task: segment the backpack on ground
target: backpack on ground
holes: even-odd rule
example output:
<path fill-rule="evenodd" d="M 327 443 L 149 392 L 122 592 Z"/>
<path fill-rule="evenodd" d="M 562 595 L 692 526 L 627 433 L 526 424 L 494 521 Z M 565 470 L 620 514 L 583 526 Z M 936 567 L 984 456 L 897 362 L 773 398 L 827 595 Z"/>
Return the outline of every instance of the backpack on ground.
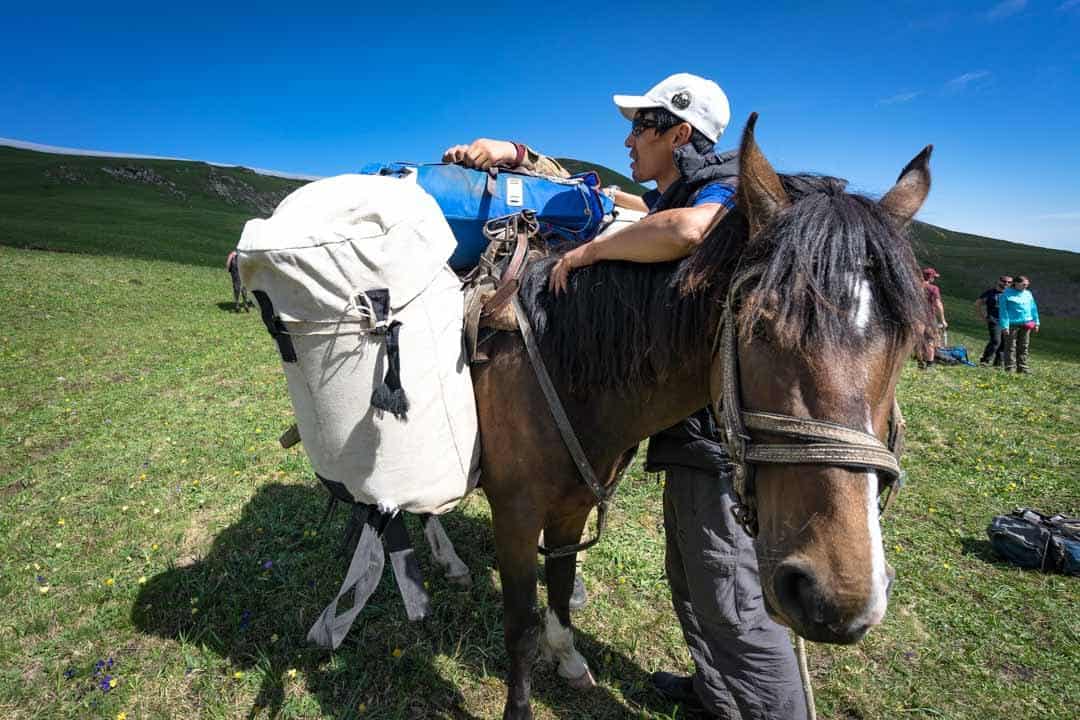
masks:
<path fill-rule="evenodd" d="M 610 218 L 614 202 L 599 190 L 600 182 L 597 173 L 589 172 L 566 179 L 501 169 L 493 174 L 453 164 L 375 163 L 363 167 L 360 173 L 393 177 L 418 185 L 434 198 L 458 242 L 447 262 L 456 271 L 468 270 L 475 266 L 488 243 L 483 230 L 488 221 L 526 210 L 535 210 L 541 236 L 553 242 L 583 243 L 594 238 Z"/>
<path fill-rule="evenodd" d="M 956 365 L 961 364 L 974 367 L 976 364 L 970 361 L 966 347 L 962 346 L 935 347 L 935 353 L 934 362 L 939 364 L 948 365 Z"/>
<path fill-rule="evenodd" d="M 257 299 L 264 322 L 279 351 L 302 442 L 316 474 L 335 498 L 366 508 L 359 522 L 365 528 L 338 598 L 355 589 L 357 602 L 342 618 L 336 616 L 337 599 L 324 612 L 308 638 L 336 648 L 367 598 L 382 572 L 384 531 L 388 545 L 403 548 L 400 512 L 440 514 L 450 510 L 475 487 L 479 471 L 479 440 L 474 395 L 462 338 L 463 300 L 459 279 L 445 264 L 456 242 L 436 202 L 417 185 L 389 177 L 344 174 L 304 185 L 282 201 L 271 218 L 248 221 L 238 247 L 240 274 Z M 424 603 L 411 605 L 402 585 L 410 617 L 424 615 Z M 419 572 L 404 567 L 405 577 Z"/>
<path fill-rule="evenodd" d="M 1046 516 L 1029 508 L 1018 508 L 1009 514 L 994 517 L 986 530 L 995 553 L 1018 566 L 1080 577 L 1080 518 L 1071 518 L 1060 515 Z"/>

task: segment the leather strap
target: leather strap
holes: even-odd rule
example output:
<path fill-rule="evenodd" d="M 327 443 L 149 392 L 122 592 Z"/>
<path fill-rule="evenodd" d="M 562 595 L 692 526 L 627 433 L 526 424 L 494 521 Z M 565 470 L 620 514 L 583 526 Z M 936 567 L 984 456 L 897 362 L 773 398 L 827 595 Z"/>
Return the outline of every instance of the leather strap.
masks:
<path fill-rule="evenodd" d="M 593 545 L 598 542 L 605 524 L 609 494 L 599 481 L 576 435 L 540 354 L 528 317 L 521 306 L 519 298 L 515 295 L 512 300 L 513 306 L 533 370 L 546 399 L 563 441 L 583 480 L 597 498 L 598 512 L 597 534 L 593 539 L 573 545 L 551 548 L 539 545 L 538 552 L 547 557 L 562 557 L 574 554 Z"/>

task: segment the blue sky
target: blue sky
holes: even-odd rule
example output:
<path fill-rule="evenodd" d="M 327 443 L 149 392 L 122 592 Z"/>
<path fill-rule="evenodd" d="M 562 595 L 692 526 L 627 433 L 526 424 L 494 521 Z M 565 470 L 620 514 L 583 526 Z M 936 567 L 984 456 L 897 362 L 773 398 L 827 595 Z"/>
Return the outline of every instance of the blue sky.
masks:
<path fill-rule="evenodd" d="M 813 170 L 847 177 L 855 188 L 877 194 L 889 188 L 900 168 L 927 143 L 935 144 L 933 190 L 920 218 L 946 227 L 1020 242 L 1080 250 L 1080 0 L 1005 0 L 1001 2 L 773 3 L 763 8 L 712 3 L 548 2 L 462 5 L 454 10 L 417 0 L 399 14 L 390 2 L 373 12 L 360 4 L 186 4 L 148 9 L 145 3 L 49 4 L 32 13 L 29 4 L 5 11 L 0 26 L 0 136 L 60 146 L 183 157 L 318 175 L 347 172 L 375 160 L 436 160 L 446 146 L 484 136 L 522 140 L 550 154 L 590 159 L 627 173 L 626 124 L 610 102 L 612 93 L 642 93 L 668 73 L 687 71 L 710 77 L 724 88 L 732 102 L 733 120 L 719 147 L 733 147 L 749 112 L 759 111 L 758 140 L 778 170 Z"/>

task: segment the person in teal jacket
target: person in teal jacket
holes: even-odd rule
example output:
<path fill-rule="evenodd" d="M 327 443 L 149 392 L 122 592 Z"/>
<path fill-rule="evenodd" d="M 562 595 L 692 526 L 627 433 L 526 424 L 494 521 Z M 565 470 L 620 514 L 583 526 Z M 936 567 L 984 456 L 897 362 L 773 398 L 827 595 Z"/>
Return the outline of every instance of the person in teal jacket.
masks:
<path fill-rule="evenodd" d="M 1015 370 L 1020 373 L 1029 373 L 1028 360 L 1031 333 L 1039 330 L 1039 316 L 1036 302 L 1028 287 L 1030 283 L 1028 277 L 1019 274 L 1014 280 L 1011 287 L 1006 289 L 1001 295 L 999 301 L 999 321 L 1005 344 L 1005 355 L 1004 362 L 1006 371 Z"/>

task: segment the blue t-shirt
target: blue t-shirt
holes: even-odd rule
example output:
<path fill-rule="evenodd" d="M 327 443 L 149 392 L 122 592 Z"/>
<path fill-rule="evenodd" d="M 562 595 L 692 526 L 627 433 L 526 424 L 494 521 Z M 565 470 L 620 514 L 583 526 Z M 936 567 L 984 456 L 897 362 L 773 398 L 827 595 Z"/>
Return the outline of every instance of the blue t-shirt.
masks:
<path fill-rule="evenodd" d="M 734 208 L 736 204 L 735 189 L 732 185 L 717 181 L 706 185 L 699 189 L 690 207 L 694 207 L 704 204 L 720 204 L 729 210 Z M 656 204 L 663 195 L 654 189 L 644 194 L 642 198 L 650 208 L 651 213 L 654 209 Z"/>

